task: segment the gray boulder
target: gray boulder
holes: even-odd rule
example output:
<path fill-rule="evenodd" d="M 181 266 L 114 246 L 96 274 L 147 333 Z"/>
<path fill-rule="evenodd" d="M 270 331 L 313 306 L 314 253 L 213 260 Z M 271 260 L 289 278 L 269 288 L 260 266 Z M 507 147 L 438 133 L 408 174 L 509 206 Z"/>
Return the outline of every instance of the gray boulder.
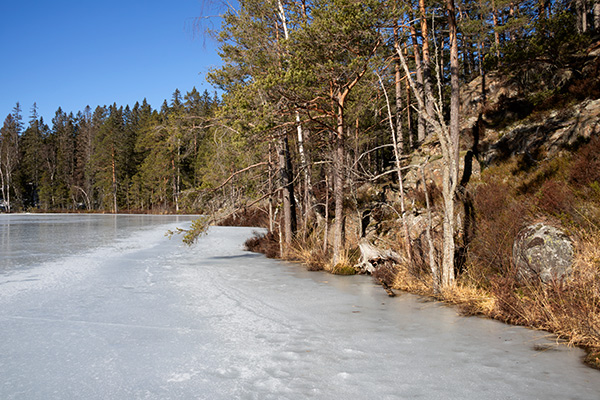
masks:
<path fill-rule="evenodd" d="M 522 281 L 528 281 L 534 279 L 540 279 L 543 283 L 547 283 L 568 278 L 572 273 L 573 244 L 569 237 L 562 231 L 551 226 L 540 223 L 528 226 L 519 232 L 514 242 L 513 249 L 513 257 L 517 270 L 517 277 Z"/>

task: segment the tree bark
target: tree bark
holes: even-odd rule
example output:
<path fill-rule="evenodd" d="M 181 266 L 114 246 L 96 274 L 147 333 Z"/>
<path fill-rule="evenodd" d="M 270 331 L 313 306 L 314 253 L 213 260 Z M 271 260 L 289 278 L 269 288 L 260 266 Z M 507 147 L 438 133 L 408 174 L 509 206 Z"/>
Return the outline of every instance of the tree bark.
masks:
<path fill-rule="evenodd" d="M 428 248 L 428 259 L 430 268 L 432 275 L 433 288 L 435 293 L 439 293 L 440 291 L 439 285 L 440 283 L 439 271 L 436 259 L 435 260 L 434 246 L 432 237 L 431 233 L 432 227 L 432 217 L 429 197 L 426 180 L 425 178 L 424 167 L 420 165 L 420 170 L 421 180 L 425 196 L 427 215 L 426 233 L 426 237 Z"/>
<path fill-rule="evenodd" d="M 423 89 L 425 92 L 425 106 L 429 114 L 433 114 L 433 104 L 429 99 L 431 98 L 430 94 L 432 94 L 431 79 L 430 57 L 429 42 L 429 33 L 425 5 L 425 0 L 419 0 L 419 6 L 421 22 L 422 46 L 423 58 L 422 56 L 423 84 L 424 82 Z M 429 129 L 426 128 L 425 137 L 429 136 Z"/>
<path fill-rule="evenodd" d="M 272 149 L 272 145 L 270 141 L 269 146 L 269 150 L 268 173 L 268 181 L 269 201 L 268 199 L 269 207 L 269 232 L 274 232 L 274 209 L 273 204 L 274 206 L 273 189 L 273 172 Z"/>
<path fill-rule="evenodd" d="M 492 0 L 492 15 L 494 34 L 495 49 L 496 57 L 500 58 L 500 36 L 498 30 L 498 11 L 496 7 L 495 2 L 496 1 Z"/>
<path fill-rule="evenodd" d="M 451 97 L 450 101 L 449 152 L 448 166 L 444 170 L 448 172 L 444 174 L 444 181 L 449 180 L 444 183 L 443 192 L 445 212 L 444 225 L 444 251 L 442 271 L 442 286 L 447 287 L 452 286 L 455 280 L 454 267 L 455 250 L 454 231 L 454 208 L 456 189 L 458 182 L 459 138 L 459 108 L 460 96 L 457 26 L 456 24 L 454 0 L 447 0 L 446 4 L 447 8 L 450 46 Z"/>
<path fill-rule="evenodd" d="M 418 95 L 423 99 L 423 76 L 422 65 L 419 46 L 415 27 L 411 24 L 409 29 L 410 29 L 416 68 L 416 79 Z M 417 142 L 422 143 L 425 139 L 425 122 L 422 115 L 425 111 L 422 104 L 418 102 L 417 123 Z"/>
<path fill-rule="evenodd" d="M 328 247 L 329 225 L 329 180 L 328 175 L 329 177 L 329 172 L 325 172 L 325 211 L 324 222 L 323 247 L 323 252 L 327 252 Z"/>
<path fill-rule="evenodd" d="M 298 150 L 300 158 L 301 167 L 303 172 L 304 180 L 304 203 L 303 228 L 304 234 L 306 234 L 309 222 L 314 219 L 314 211 L 313 209 L 314 199 L 311 176 L 310 165 L 305 151 L 304 144 L 305 134 L 300 120 L 300 116 L 298 112 L 296 112 L 296 123 L 298 143 Z"/>
<path fill-rule="evenodd" d="M 588 13 L 587 4 L 587 0 L 576 0 L 575 4 L 576 12 L 577 24 L 577 28 L 579 33 L 586 33 L 588 28 L 587 11 Z"/>
<path fill-rule="evenodd" d="M 291 244 L 296 228 L 296 216 L 293 178 L 293 174 L 287 134 L 284 132 L 280 140 L 278 152 L 279 154 L 280 176 L 282 189 L 283 215 L 283 237 L 286 248 Z"/>
<path fill-rule="evenodd" d="M 394 63 L 395 71 L 395 109 L 396 135 L 398 143 L 397 148 L 402 155 L 405 149 L 402 125 L 402 95 L 401 70 L 400 62 L 397 58 Z M 398 28 L 397 23 L 394 27 L 394 38 L 395 46 L 398 46 Z M 383 88 L 384 92 L 385 94 L 385 88 Z"/>
<path fill-rule="evenodd" d="M 334 232 L 333 245 L 333 264 L 336 265 L 341 261 L 341 255 L 343 244 L 344 216 L 344 208 L 343 204 L 344 194 L 344 176 L 343 172 L 344 168 L 344 110 L 343 112 L 344 98 L 338 94 L 338 105 L 337 109 L 336 122 L 335 144 L 333 164 L 334 168 L 333 175 L 335 209 L 334 212 L 334 224 L 333 228 Z"/>

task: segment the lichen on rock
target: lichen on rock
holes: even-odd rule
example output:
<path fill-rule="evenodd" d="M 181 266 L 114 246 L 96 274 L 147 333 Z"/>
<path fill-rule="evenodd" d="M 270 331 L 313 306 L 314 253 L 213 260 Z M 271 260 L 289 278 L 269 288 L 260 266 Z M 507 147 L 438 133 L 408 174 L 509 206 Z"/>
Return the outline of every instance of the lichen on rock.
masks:
<path fill-rule="evenodd" d="M 559 281 L 569 277 L 572 271 L 573 244 L 570 238 L 560 229 L 542 223 L 538 223 L 526 227 L 518 233 L 513 246 L 513 256 L 519 280 L 526 281 L 537 279 L 546 284 L 555 281 Z"/>

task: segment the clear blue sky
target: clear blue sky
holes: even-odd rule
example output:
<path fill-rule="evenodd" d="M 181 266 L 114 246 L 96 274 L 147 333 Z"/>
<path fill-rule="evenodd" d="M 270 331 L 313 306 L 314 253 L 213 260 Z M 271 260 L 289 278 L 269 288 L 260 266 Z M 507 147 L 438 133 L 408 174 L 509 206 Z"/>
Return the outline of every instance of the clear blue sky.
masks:
<path fill-rule="evenodd" d="M 74 114 L 88 106 L 115 104 L 132 106 L 146 98 L 153 108 L 159 108 L 165 98 L 169 100 L 176 87 L 184 94 L 195 86 L 199 91 L 214 90 L 205 80 L 207 69 L 221 64 L 216 49 L 217 44 L 194 28 L 199 16 L 217 15 L 216 6 L 208 6 L 205 0 L 105 0 L 101 1 L 79 0 L 18 0 L 13 1 L 3 0 L 0 28 L 0 125 L 15 106 L 16 102 L 20 102 L 26 126 L 32 105 L 36 101 L 40 114 L 49 125 L 58 107 Z M 213 26 L 218 27 L 218 20 L 214 19 Z"/>

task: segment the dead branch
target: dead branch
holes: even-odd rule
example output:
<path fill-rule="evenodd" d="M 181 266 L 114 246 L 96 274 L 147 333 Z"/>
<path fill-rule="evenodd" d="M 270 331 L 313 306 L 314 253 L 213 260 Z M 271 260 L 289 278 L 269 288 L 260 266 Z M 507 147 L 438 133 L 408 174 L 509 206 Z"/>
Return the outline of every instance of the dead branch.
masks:
<path fill-rule="evenodd" d="M 237 171 L 236 171 L 229 176 L 222 184 L 217 187 L 213 189 L 210 190 L 212 191 L 216 191 L 222 188 L 223 187 L 232 179 L 237 175 L 244 172 L 257 167 L 265 165 L 268 165 L 268 162 L 261 162 L 257 163 Z"/>

